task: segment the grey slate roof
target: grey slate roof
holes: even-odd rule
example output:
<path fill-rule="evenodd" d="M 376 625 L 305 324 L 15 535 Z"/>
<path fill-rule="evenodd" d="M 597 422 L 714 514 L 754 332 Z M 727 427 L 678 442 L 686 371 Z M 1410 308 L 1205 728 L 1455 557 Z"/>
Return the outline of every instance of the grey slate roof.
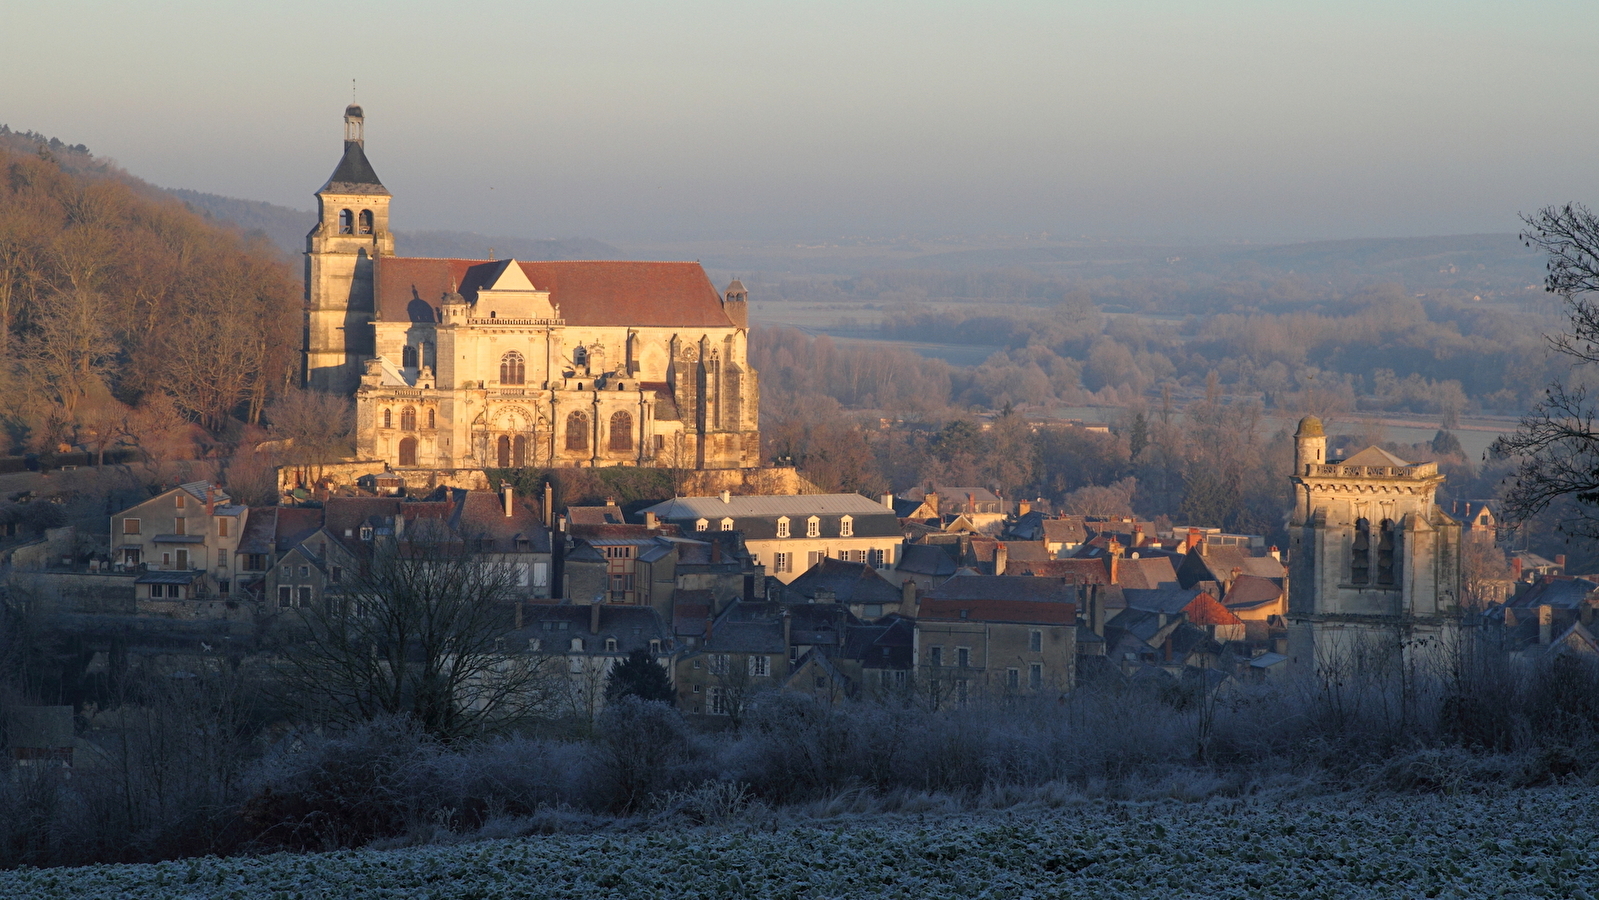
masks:
<path fill-rule="evenodd" d="M 381 195 L 389 195 L 388 191 L 384 188 L 365 154 L 363 144 L 355 141 L 346 141 L 343 156 L 330 178 L 318 192 Z"/>
<path fill-rule="evenodd" d="M 1077 602 L 1078 588 L 1061 579 L 1020 576 L 1000 576 L 969 574 L 958 574 L 940 584 L 926 595 L 926 599 L 963 601 L 972 600 L 1021 600 Z"/>
<path fill-rule="evenodd" d="M 902 599 L 901 590 L 880 575 L 867 564 L 825 558 L 785 587 L 785 593 L 792 598 L 815 599 L 818 592 L 831 592 L 838 603 L 897 603 Z"/>
<path fill-rule="evenodd" d="M 814 494 L 810 495 L 733 496 L 725 504 L 720 497 L 677 498 L 648 508 L 645 512 L 653 513 L 662 520 L 679 525 L 691 533 L 697 521 L 702 518 L 713 524 L 726 517 L 734 519 L 734 528 L 750 539 L 769 539 L 775 537 L 777 519 L 785 516 L 790 519 L 790 535 L 797 538 L 805 536 L 806 520 L 813 514 L 821 519 L 821 536 L 831 538 L 839 536 L 841 518 L 847 514 L 853 518 L 853 535 L 857 537 L 900 536 L 901 527 L 898 517 L 883 505 L 856 494 Z"/>
<path fill-rule="evenodd" d="M 1137 610 L 1174 615 L 1182 612 L 1201 592 L 1198 588 L 1181 588 L 1173 586 L 1153 589 L 1142 589 L 1124 588 L 1123 592 L 1127 608 Z"/>

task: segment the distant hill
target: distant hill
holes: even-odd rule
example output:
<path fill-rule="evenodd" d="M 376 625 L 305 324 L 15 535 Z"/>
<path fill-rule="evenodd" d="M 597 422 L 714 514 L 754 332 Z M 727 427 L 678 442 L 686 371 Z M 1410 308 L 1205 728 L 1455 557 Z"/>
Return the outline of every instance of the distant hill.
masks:
<path fill-rule="evenodd" d="M 598 240 L 586 238 L 543 240 L 452 231 L 395 231 L 397 253 L 407 256 L 464 258 L 487 258 L 491 249 L 497 258 L 513 257 L 526 260 L 620 259 L 625 255 L 618 248 Z M 244 231 L 258 233 L 288 254 L 297 255 L 304 251 L 306 235 L 316 223 L 316 212 L 183 189 L 174 188 L 167 191 L 196 210 L 218 220 L 230 223 Z"/>

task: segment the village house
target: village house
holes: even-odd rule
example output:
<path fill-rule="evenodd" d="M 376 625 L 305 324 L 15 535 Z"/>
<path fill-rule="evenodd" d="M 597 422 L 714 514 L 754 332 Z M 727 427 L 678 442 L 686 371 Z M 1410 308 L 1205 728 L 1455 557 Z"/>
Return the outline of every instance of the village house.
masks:
<path fill-rule="evenodd" d="M 964 703 L 977 698 L 1065 692 L 1071 690 L 1076 680 L 1076 604 L 1052 600 L 968 598 L 959 590 L 947 592 L 948 600 L 931 594 L 921 601 L 915 619 L 915 643 L 913 651 L 918 685 L 934 703 Z M 952 579 L 962 581 L 986 578 L 976 576 Z"/>
<path fill-rule="evenodd" d="M 784 584 L 791 581 L 823 559 L 832 558 L 862 563 L 878 569 L 893 568 L 900 541 L 900 521 L 888 507 L 855 494 L 821 494 L 765 496 L 734 496 L 725 491 L 719 496 L 678 498 L 647 508 L 644 514 L 678 526 L 686 536 L 695 537 L 717 532 L 739 532 L 752 559 Z"/>
<path fill-rule="evenodd" d="M 235 550 L 248 520 L 248 508 L 233 504 L 222 489 L 207 482 L 195 482 L 173 488 L 111 516 L 113 569 L 141 572 L 136 580 L 139 601 L 174 601 L 232 597 L 235 591 Z"/>

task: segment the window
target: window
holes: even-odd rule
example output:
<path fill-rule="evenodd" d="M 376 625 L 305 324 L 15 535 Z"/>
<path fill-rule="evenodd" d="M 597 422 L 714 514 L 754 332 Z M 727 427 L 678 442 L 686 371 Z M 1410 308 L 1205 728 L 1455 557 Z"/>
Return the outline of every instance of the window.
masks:
<path fill-rule="evenodd" d="M 840 523 L 840 537 L 849 537 L 853 536 L 853 517 L 846 515 L 841 518 Z"/>
<path fill-rule="evenodd" d="M 339 212 L 337 229 L 339 234 L 352 234 L 354 229 L 353 226 L 353 215 L 350 210 L 344 209 Z"/>
<path fill-rule="evenodd" d="M 1008 690 L 1015 691 L 1020 689 L 1020 671 L 1016 668 L 1008 668 L 1006 674 L 1006 686 Z"/>
<path fill-rule="evenodd" d="M 418 355 L 416 346 L 407 344 L 402 349 L 402 368 L 416 368 L 418 365 Z"/>
<path fill-rule="evenodd" d="M 186 519 L 183 517 L 176 517 L 174 520 L 174 535 L 186 535 Z"/>
<path fill-rule="evenodd" d="M 180 492 L 175 498 L 175 508 L 180 509 L 184 509 L 186 506 L 186 495 Z"/>
<path fill-rule="evenodd" d="M 427 409 L 427 429 L 436 429 L 436 410 L 432 409 Z"/>
<path fill-rule="evenodd" d="M 959 679 L 955 681 L 957 699 L 960 704 L 964 705 L 968 700 L 969 681 L 965 679 Z"/>
<path fill-rule="evenodd" d="M 586 451 L 589 447 L 589 421 L 587 415 L 581 411 L 574 411 L 568 415 L 566 422 L 566 431 L 565 446 L 568 451 Z"/>
<path fill-rule="evenodd" d="M 929 665 L 936 668 L 942 666 L 942 659 L 943 655 L 941 646 L 933 646 L 929 652 Z"/>
<path fill-rule="evenodd" d="M 170 584 L 166 586 L 166 594 L 168 599 L 178 599 L 182 597 L 182 586 L 175 584 Z"/>
<path fill-rule="evenodd" d="M 970 649 L 965 647 L 957 648 L 957 667 L 964 669 L 970 667 Z"/>
<path fill-rule="evenodd" d="M 525 359 L 519 352 L 512 350 L 503 355 L 500 361 L 499 374 L 499 382 L 504 385 L 521 385 L 525 383 Z"/>
<path fill-rule="evenodd" d="M 148 596 L 152 599 L 162 599 L 164 596 L 164 585 L 152 584 L 148 588 Z"/>
<path fill-rule="evenodd" d="M 630 452 L 634 446 L 632 433 L 633 423 L 632 417 L 627 411 L 619 411 L 612 415 L 610 421 L 609 450 L 613 452 Z"/>
<path fill-rule="evenodd" d="M 301 578 L 308 578 L 310 573 L 308 565 L 301 565 L 299 568 L 299 573 Z"/>
<path fill-rule="evenodd" d="M 285 578 L 291 578 L 293 573 L 292 567 L 288 565 L 281 566 L 280 577 Z"/>
<path fill-rule="evenodd" d="M 330 573 L 329 582 L 333 584 L 341 584 L 343 576 L 343 568 L 340 566 L 331 566 Z"/>
<path fill-rule="evenodd" d="M 788 517 L 780 517 L 777 521 L 777 531 L 776 536 L 779 538 L 786 538 L 790 537 L 790 521 Z"/>
<path fill-rule="evenodd" d="M 633 589 L 633 574 L 614 574 L 610 576 L 611 590 L 613 594 L 625 594 Z"/>
<path fill-rule="evenodd" d="M 359 223 L 359 234 L 368 235 L 373 233 L 374 216 L 371 210 L 364 210 L 360 212 L 358 219 Z"/>
<path fill-rule="evenodd" d="M 401 430 L 406 431 L 415 431 L 417 421 L 415 408 L 411 406 L 405 406 L 401 412 Z"/>
<path fill-rule="evenodd" d="M 502 435 L 497 438 L 496 445 L 496 456 L 497 465 L 501 468 L 506 468 L 511 466 L 511 442 L 509 436 Z"/>
<path fill-rule="evenodd" d="M 874 619 L 879 618 L 883 615 L 882 604 L 864 604 L 862 608 L 862 615 L 868 619 Z"/>
<path fill-rule="evenodd" d="M 723 532 L 730 532 L 734 530 L 734 520 L 731 518 L 723 518 L 720 523 L 720 530 Z"/>
<path fill-rule="evenodd" d="M 702 685 L 695 684 L 692 688 L 692 692 L 698 694 L 696 693 L 701 693 L 702 689 Z"/>
<path fill-rule="evenodd" d="M 389 409 L 384 409 L 382 417 L 382 427 L 387 428 L 392 428 L 392 411 Z"/>
<path fill-rule="evenodd" d="M 792 571 L 792 554 L 785 552 L 778 552 L 774 554 L 774 573 L 786 573 Z"/>
<path fill-rule="evenodd" d="M 725 715 L 730 714 L 726 703 L 724 689 L 717 687 L 711 687 L 707 692 L 707 713 L 714 715 Z"/>
<path fill-rule="evenodd" d="M 704 518 L 699 518 L 695 524 L 695 530 L 698 532 L 703 532 L 708 530 L 709 523 L 708 520 Z"/>
<path fill-rule="evenodd" d="M 747 667 L 749 676 L 765 677 L 770 675 L 770 657 L 765 655 L 751 655 L 748 659 Z"/>
<path fill-rule="evenodd" d="M 175 567 L 179 570 L 186 570 L 190 568 L 189 561 L 189 551 L 185 549 L 180 549 L 175 551 L 176 563 Z"/>
<path fill-rule="evenodd" d="M 729 672 L 730 666 L 730 658 L 728 654 L 712 654 L 710 660 L 710 672 L 714 675 L 725 675 Z"/>
<path fill-rule="evenodd" d="M 129 566 L 137 566 L 141 561 L 141 550 L 134 548 L 126 548 L 124 551 L 124 563 Z"/>
<path fill-rule="evenodd" d="M 266 558 L 265 554 L 246 554 L 246 569 L 250 571 L 261 571 L 267 568 Z"/>
<path fill-rule="evenodd" d="M 866 561 L 868 565 L 875 568 L 885 568 L 885 555 L 883 550 L 879 549 L 871 549 L 867 551 Z"/>
<path fill-rule="evenodd" d="M 570 650 L 573 652 L 580 652 L 584 650 L 584 643 L 582 638 L 575 637 L 570 640 Z"/>
<path fill-rule="evenodd" d="M 533 586 L 538 587 L 544 587 L 548 585 L 548 563 L 539 562 L 534 564 L 533 569 Z"/>
<path fill-rule="evenodd" d="M 807 569 L 813 568 L 826 558 L 826 551 L 810 551 L 807 555 Z"/>
<path fill-rule="evenodd" d="M 137 535 L 141 534 L 141 519 L 130 517 L 123 520 L 123 529 L 122 533 L 126 535 Z"/>
<path fill-rule="evenodd" d="M 300 586 L 298 589 L 298 600 L 300 608 L 310 608 L 312 601 L 313 589 L 309 586 Z"/>
<path fill-rule="evenodd" d="M 1029 636 L 1029 650 L 1032 652 L 1041 652 L 1042 648 L 1042 634 L 1041 630 L 1035 629 L 1030 631 Z"/>
<path fill-rule="evenodd" d="M 228 595 L 230 592 L 230 581 L 226 579 L 219 580 L 219 593 L 224 596 Z"/>
<path fill-rule="evenodd" d="M 653 639 L 649 641 L 649 652 L 653 655 L 658 655 L 661 651 L 661 643 L 659 639 Z"/>
<path fill-rule="evenodd" d="M 806 536 L 813 538 L 820 536 L 820 517 L 812 516 L 807 519 Z"/>
<path fill-rule="evenodd" d="M 280 586 L 278 589 L 278 606 L 281 608 L 288 608 L 292 607 L 292 587 L 286 586 Z"/>
<path fill-rule="evenodd" d="M 1392 520 L 1384 519 L 1381 523 L 1377 559 L 1377 584 L 1382 585 L 1394 585 L 1396 581 L 1395 532 L 1395 525 Z"/>
<path fill-rule="evenodd" d="M 1029 688 L 1033 690 L 1038 690 L 1042 688 L 1043 674 L 1043 668 L 1042 664 L 1035 663 L 1030 665 L 1029 670 Z"/>
<path fill-rule="evenodd" d="M 227 517 L 219 517 L 217 520 L 217 532 L 219 537 L 225 538 L 230 536 L 230 519 Z"/>
<path fill-rule="evenodd" d="M 528 641 L 528 650 L 531 652 L 540 652 L 542 648 L 542 641 L 538 638 L 530 638 Z"/>
<path fill-rule="evenodd" d="M 1356 521 L 1354 538 L 1351 553 L 1351 583 L 1358 585 L 1368 584 L 1370 580 L 1370 524 L 1367 519 L 1361 518 Z"/>
<path fill-rule="evenodd" d="M 616 652 L 618 648 L 618 644 L 616 638 L 606 638 L 605 643 L 605 650 L 608 652 Z"/>
<path fill-rule="evenodd" d="M 402 467 L 414 467 L 418 465 L 417 456 L 417 439 L 413 437 L 406 437 L 399 442 L 399 460 L 398 464 Z"/>

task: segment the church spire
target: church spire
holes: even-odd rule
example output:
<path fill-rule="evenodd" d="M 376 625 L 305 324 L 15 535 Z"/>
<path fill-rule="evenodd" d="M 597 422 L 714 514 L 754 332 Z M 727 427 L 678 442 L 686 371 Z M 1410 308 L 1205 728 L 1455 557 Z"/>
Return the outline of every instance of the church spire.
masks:
<path fill-rule="evenodd" d="M 339 194 L 364 194 L 389 195 L 364 153 L 364 112 L 360 106 L 353 103 L 346 108 L 344 115 L 344 154 L 331 177 L 319 192 L 329 192 Z"/>

